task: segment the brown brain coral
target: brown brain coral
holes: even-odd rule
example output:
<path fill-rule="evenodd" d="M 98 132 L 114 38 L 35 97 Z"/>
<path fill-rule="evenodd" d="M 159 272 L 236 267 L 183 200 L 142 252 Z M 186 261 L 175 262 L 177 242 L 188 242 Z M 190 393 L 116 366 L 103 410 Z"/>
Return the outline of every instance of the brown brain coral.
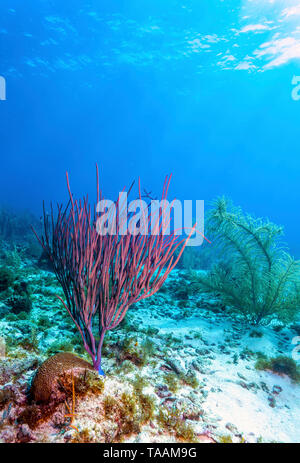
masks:
<path fill-rule="evenodd" d="M 86 370 L 94 370 L 92 365 L 83 359 L 71 353 L 59 353 L 47 359 L 39 368 L 32 383 L 31 390 L 32 398 L 38 403 L 42 403 L 59 400 L 59 382 L 62 378 L 68 376 L 72 371 L 75 377 Z"/>

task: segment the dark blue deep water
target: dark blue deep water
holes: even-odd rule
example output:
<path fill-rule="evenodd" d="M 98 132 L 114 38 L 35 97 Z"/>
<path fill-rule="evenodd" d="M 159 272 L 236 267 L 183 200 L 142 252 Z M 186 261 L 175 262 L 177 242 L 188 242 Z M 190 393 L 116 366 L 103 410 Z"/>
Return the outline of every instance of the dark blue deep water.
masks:
<path fill-rule="evenodd" d="M 285 227 L 285 238 L 296 258 L 300 255 L 299 238 L 299 135 L 300 101 L 292 98 L 292 78 L 300 75 L 299 26 L 300 16 L 294 1 L 268 1 L 130 0 L 79 0 L 64 2 L 57 0 L 2 0 L 0 8 L 0 75 L 6 79 L 6 101 L 0 101 L 0 137 L 1 143 L 0 202 L 18 209 L 28 209 L 40 216 L 42 200 L 62 200 L 66 199 L 65 170 L 70 173 L 72 189 L 76 195 L 94 191 L 96 161 L 101 168 L 101 183 L 106 196 L 112 196 L 139 176 L 147 189 L 159 193 L 166 174 L 173 173 L 170 195 L 182 199 L 205 199 L 207 208 L 210 200 L 220 195 L 227 195 L 246 212 L 269 219 Z"/>

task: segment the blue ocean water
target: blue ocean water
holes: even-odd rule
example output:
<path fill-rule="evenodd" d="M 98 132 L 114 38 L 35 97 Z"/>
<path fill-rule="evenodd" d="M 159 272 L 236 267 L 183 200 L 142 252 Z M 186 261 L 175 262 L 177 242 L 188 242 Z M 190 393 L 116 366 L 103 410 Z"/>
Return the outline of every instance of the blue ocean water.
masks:
<path fill-rule="evenodd" d="M 100 165 L 103 190 L 110 197 L 139 176 L 147 189 L 160 193 L 165 174 L 174 173 L 170 193 L 181 199 L 204 199 L 207 203 L 217 196 L 225 194 L 249 213 L 265 217 L 285 227 L 286 239 L 295 256 L 299 255 L 299 190 L 298 186 L 299 160 L 298 151 L 300 102 L 292 99 L 292 77 L 299 75 L 299 17 L 293 1 L 262 2 L 213 0 L 209 2 L 187 1 L 83 1 L 61 2 L 57 0 L 23 2 L 3 0 L 1 4 L 0 51 L 1 61 L 0 73 L 6 80 L 7 101 L 1 101 L 1 169 L 0 196 L 2 202 L 41 213 L 41 201 L 66 199 L 65 170 L 69 172 L 74 193 L 94 192 L 95 162 Z"/>

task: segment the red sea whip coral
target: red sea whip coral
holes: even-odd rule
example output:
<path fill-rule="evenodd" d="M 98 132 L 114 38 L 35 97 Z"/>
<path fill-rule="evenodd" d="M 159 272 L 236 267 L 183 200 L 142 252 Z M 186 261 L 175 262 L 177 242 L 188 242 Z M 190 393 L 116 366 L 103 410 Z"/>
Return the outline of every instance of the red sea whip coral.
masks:
<path fill-rule="evenodd" d="M 124 224 L 114 220 L 114 233 L 100 233 L 97 224 L 99 217 L 96 204 L 92 209 L 87 196 L 80 200 L 75 200 L 72 195 L 67 174 L 67 183 L 70 199 L 66 208 L 59 204 L 55 215 L 52 206 L 50 216 L 44 211 L 44 232 L 39 241 L 51 261 L 57 278 L 63 289 L 66 302 L 59 298 L 68 312 L 80 333 L 86 350 L 92 358 L 93 365 L 100 375 L 104 375 L 101 365 L 101 353 L 105 332 L 114 328 L 122 321 L 129 307 L 136 302 L 151 296 L 159 290 L 171 271 L 177 263 L 190 237 L 195 232 L 195 226 L 186 239 L 180 239 L 174 232 L 166 234 L 171 218 L 166 214 L 167 202 L 160 208 L 154 223 L 154 233 L 121 234 Z M 148 208 L 142 208 L 139 223 L 143 222 L 143 229 L 148 231 L 153 224 Z M 117 211 L 117 218 L 124 217 L 124 210 L 119 197 L 118 201 L 108 208 L 109 212 Z M 161 200 L 166 200 L 171 177 L 166 177 Z M 99 190 L 99 177 L 97 168 L 97 203 L 105 201 Z M 141 201 L 140 184 L 139 186 L 139 201 Z M 179 247 L 179 251 L 175 258 L 174 253 Z"/>

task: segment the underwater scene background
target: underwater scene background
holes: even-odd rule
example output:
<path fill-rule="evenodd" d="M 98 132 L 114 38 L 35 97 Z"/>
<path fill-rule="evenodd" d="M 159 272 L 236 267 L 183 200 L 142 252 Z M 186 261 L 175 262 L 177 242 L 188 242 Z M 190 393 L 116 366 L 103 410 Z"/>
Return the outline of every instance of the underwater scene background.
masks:
<path fill-rule="evenodd" d="M 298 0 L 192 0 L 112 1 L 2 0 L 0 7 L 0 129 L 1 151 L 0 186 L 0 443 L 61 442 L 136 443 L 218 442 L 223 443 L 300 442 L 300 316 L 299 223 L 300 5 Z M 99 167 L 100 188 L 105 198 L 115 200 L 123 189 L 128 192 L 133 181 L 132 199 L 139 198 L 138 177 L 145 201 L 161 197 L 165 176 L 172 174 L 167 199 L 205 201 L 204 242 L 199 247 L 185 246 L 190 229 L 175 239 L 134 237 L 100 238 L 96 231 L 96 162 Z M 66 170 L 70 180 L 71 196 L 66 183 Z M 88 195 L 86 203 L 72 202 Z"/>

